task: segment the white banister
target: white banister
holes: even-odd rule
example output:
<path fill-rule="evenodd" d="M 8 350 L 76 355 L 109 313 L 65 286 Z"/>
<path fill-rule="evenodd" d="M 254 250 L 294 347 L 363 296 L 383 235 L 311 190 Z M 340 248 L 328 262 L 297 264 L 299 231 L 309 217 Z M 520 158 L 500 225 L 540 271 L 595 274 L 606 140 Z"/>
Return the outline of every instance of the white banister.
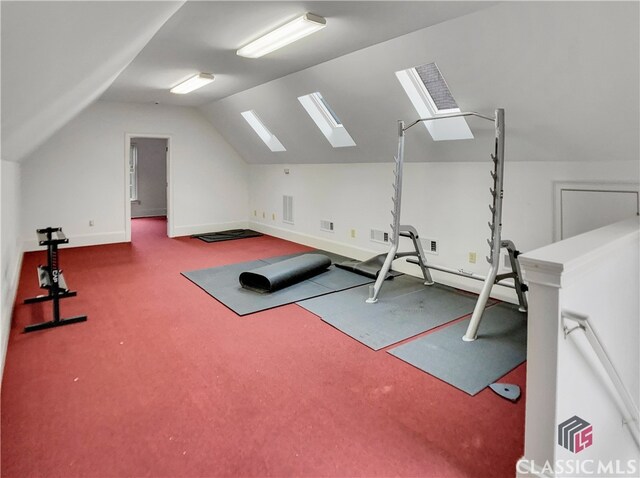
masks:
<path fill-rule="evenodd" d="M 565 339 L 576 330 L 583 330 L 588 341 L 612 383 L 624 407 L 621 411 L 623 415 L 623 421 L 628 427 L 638 449 L 640 449 L 640 438 L 639 415 L 638 409 L 633 400 L 632 397 L 619 374 L 604 346 L 587 315 L 581 314 L 564 308 L 561 313 L 562 325 Z M 568 327 L 566 321 L 570 320 L 578 324 L 572 328 Z"/>
<path fill-rule="evenodd" d="M 638 293 L 640 289 L 640 218 L 636 216 L 623 221 L 526 252 L 519 257 L 529 288 L 525 438 L 525 451 L 515 471 L 519 478 L 535 476 L 576 476 L 559 471 L 562 463 L 631 463 L 640 470 L 640 441 L 638 409 L 640 405 L 640 303 Z M 579 450 L 573 450 L 560 440 L 560 426 L 573 417 L 577 417 L 592 426 L 592 442 Z M 541 473 L 545 463 L 554 468 L 551 475 Z M 573 333 L 579 329 L 585 333 Z"/>

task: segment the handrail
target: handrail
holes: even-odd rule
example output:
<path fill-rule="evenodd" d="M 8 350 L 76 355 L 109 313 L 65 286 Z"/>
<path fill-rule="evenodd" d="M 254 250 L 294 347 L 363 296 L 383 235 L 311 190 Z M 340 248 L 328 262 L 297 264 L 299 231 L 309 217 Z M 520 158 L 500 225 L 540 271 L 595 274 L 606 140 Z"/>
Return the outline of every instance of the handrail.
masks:
<path fill-rule="evenodd" d="M 599 359 L 613 384 L 626 410 L 622 412 L 624 423 L 628 425 L 629 429 L 637 447 L 640 449 L 640 426 L 638 409 L 634 403 L 633 399 L 628 391 L 602 343 L 591 323 L 589 316 L 565 309 L 561 311 L 562 326 L 565 340 L 569 334 L 579 329 L 584 331 L 586 338 Z M 579 324 L 572 328 L 568 328 L 565 322 L 567 320 L 571 320 Z"/>

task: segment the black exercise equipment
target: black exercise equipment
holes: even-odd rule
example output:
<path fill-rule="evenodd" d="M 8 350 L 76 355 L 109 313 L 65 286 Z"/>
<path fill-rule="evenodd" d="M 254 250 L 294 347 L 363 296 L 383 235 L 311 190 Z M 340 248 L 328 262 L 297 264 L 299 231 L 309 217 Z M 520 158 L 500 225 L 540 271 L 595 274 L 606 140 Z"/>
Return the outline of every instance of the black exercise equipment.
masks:
<path fill-rule="evenodd" d="M 196 238 L 208 243 L 225 241 L 239 239 L 258 237 L 262 236 L 264 234 L 248 229 L 235 229 L 223 231 L 195 234 L 190 237 Z"/>
<path fill-rule="evenodd" d="M 284 288 L 315 276 L 323 272 L 331 266 L 332 262 L 328 257 L 321 254 L 305 254 L 248 271 L 242 272 L 239 276 L 239 282 L 243 288 L 262 293 L 271 292 Z"/>
<path fill-rule="evenodd" d="M 46 266 L 39 265 L 37 268 L 39 284 L 40 288 L 48 290 L 48 294 L 25 299 L 23 303 L 28 304 L 53 300 L 53 320 L 32 325 L 25 327 L 24 333 L 40 330 L 86 321 L 88 316 L 78 316 L 67 318 L 60 318 L 60 308 L 59 301 L 64 298 L 73 297 L 78 294 L 74 291 L 70 291 L 67 286 L 62 272 L 59 268 L 58 259 L 58 245 L 70 242 L 63 233 L 61 228 L 55 228 L 49 227 L 44 229 L 38 229 L 37 232 L 39 245 L 43 246 L 47 246 L 47 257 L 48 261 Z"/>

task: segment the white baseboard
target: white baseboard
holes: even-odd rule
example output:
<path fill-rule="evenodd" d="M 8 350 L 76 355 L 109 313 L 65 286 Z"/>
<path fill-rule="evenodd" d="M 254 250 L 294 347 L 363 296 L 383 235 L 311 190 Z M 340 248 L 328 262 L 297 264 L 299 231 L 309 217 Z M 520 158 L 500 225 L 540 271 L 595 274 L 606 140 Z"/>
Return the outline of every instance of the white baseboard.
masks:
<path fill-rule="evenodd" d="M 232 221 L 234 222 L 202 224 L 197 225 L 175 226 L 173 228 L 173 232 L 171 237 L 175 237 L 188 236 L 194 234 L 200 234 L 210 232 L 215 232 L 233 229 L 243 229 L 248 227 L 247 221 Z"/>
<path fill-rule="evenodd" d="M 61 245 L 60 248 L 71 247 L 77 247 L 90 246 L 123 242 L 127 242 L 126 238 L 126 234 L 123 230 L 118 232 L 75 235 L 66 235 L 69 239 L 69 244 Z M 43 250 L 43 246 L 39 246 L 36 239 L 26 239 L 23 243 L 23 248 L 25 252 Z"/>
<path fill-rule="evenodd" d="M 283 239 L 354 258 L 358 260 L 364 260 L 381 253 L 378 251 L 370 250 L 331 240 L 257 222 L 249 221 L 249 227 L 257 231 Z M 432 276 L 435 281 L 442 284 L 474 293 L 480 293 L 482 282 L 436 271 L 432 271 Z M 500 300 L 516 304 L 518 303 L 516 293 L 511 289 L 499 286 L 495 286 L 492 290 L 491 296 Z M 394 264 L 394 270 L 418 277 L 422 277 L 419 266 L 396 260 Z"/>
<path fill-rule="evenodd" d="M 265 234 L 308 246 L 361 260 L 365 260 L 375 255 L 380 254 L 380 251 L 370 250 L 331 240 L 294 231 L 291 230 L 257 222 L 249 221 L 249 228 Z"/>
<path fill-rule="evenodd" d="M 8 292 L 6 296 L 6 301 L 3 301 L 2 305 L 0 326 L 2 327 L 0 334 L 1 339 L 0 346 L 0 387 L 1 389 L 9 337 L 12 320 L 12 314 L 17 292 L 24 252 L 19 250 L 17 259 L 14 266 L 12 276 L 9 281 L 9 285 Z"/>

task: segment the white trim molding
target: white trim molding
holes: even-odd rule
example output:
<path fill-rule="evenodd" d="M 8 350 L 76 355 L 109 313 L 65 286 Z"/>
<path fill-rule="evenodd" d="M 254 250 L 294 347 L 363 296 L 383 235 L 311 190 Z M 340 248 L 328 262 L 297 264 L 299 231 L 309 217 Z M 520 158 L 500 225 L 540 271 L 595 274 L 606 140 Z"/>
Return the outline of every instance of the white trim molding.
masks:
<path fill-rule="evenodd" d="M 167 139 L 166 166 L 167 188 L 166 187 L 167 205 L 166 215 L 167 217 L 167 233 L 168 237 L 174 237 L 177 235 L 173 229 L 173 198 L 171 158 L 171 145 L 172 137 L 168 134 L 138 133 L 125 133 L 124 149 L 125 185 L 125 201 L 124 220 L 125 242 L 131 242 L 131 222 L 132 214 L 131 201 L 129 197 L 130 185 L 129 160 L 131 140 L 134 138 L 146 138 Z"/>
<path fill-rule="evenodd" d="M 602 181 L 598 182 L 588 181 L 554 181 L 554 205 L 553 216 L 554 220 L 553 231 L 553 237 L 554 241 L 558 241 L 562 240 L 563 219 L 562 216 L 562 195 L 563 191 L 604 192 L 631 193 L 636 193 L 636 213 L 640 213 L 640 183 L 636 182 L 620 182 Z"/>
<path fill-rule="evenodd" d="M 60 245 L 59 248 L 64 248 L 83 247 L 108 244 L 127 242 L 130 242 L 130 237 L 128 240 L 124 231 L 113 232 L 75 235 L 73 234 L 66 234 L 69 239 L 69 243 Z M 23 242 L 23 248 L 25 252 L 45 250 L 44 246 L 39 245 L 36 239 L 25 239 Z"/>

